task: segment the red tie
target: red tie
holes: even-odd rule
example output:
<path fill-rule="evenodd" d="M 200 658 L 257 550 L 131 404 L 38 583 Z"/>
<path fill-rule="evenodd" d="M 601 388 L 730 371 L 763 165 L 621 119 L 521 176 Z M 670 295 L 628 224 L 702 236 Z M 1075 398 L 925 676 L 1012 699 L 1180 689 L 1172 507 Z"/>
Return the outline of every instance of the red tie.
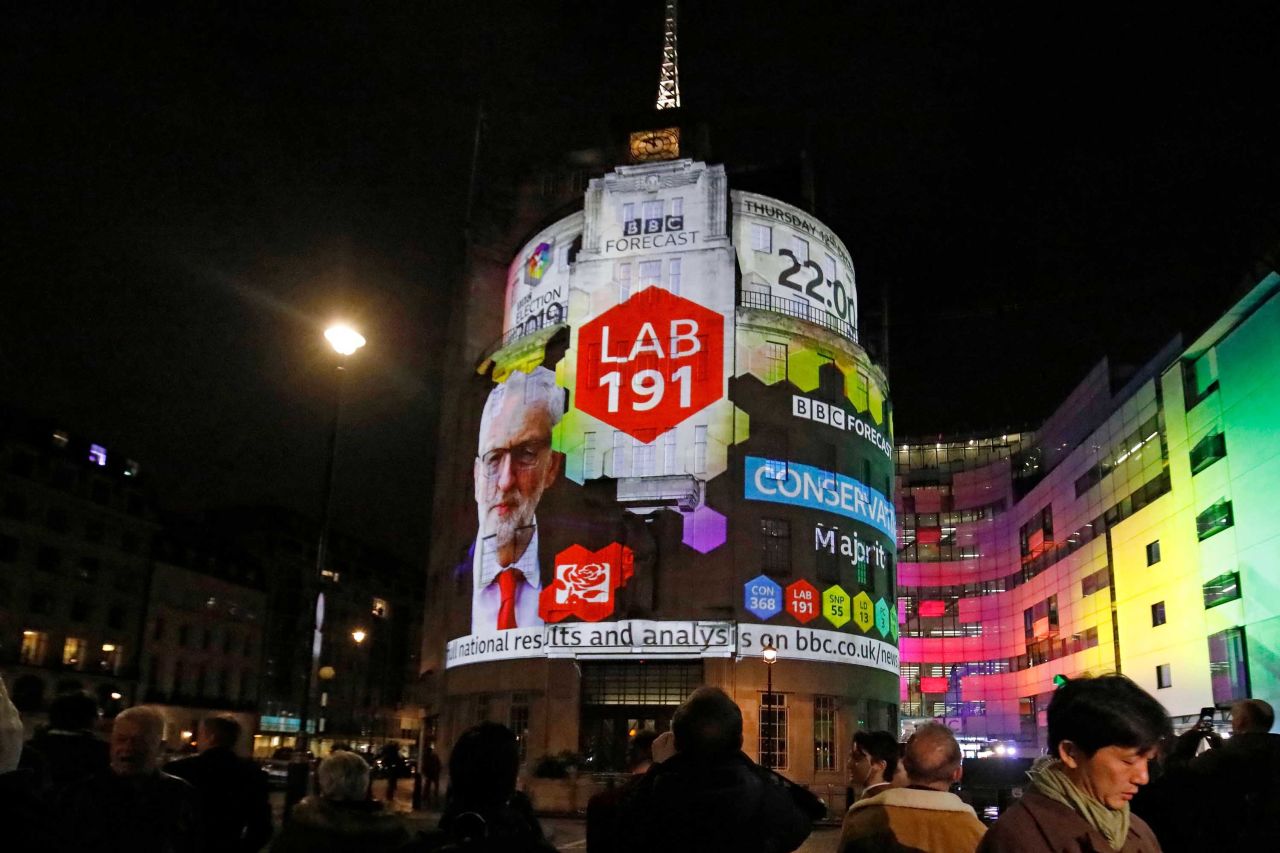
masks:
<path fill-rule="evenodd" d="M 514 568 L 510 568 L 500 572 L 496 579 L 499 587 L 501 599 L 497 619 L 497 630 L 504 630 L 516 628 L 515 597 L 517 586 L 522 576 L 520 571 Z"/>

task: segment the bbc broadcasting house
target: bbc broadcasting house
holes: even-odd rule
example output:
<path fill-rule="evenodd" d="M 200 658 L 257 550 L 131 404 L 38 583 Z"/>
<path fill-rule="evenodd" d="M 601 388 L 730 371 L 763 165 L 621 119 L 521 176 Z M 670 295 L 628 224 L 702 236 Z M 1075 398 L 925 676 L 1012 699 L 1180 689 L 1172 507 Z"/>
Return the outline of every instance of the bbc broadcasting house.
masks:
<path fill-rule="evenodd" d="M 1193 341 L 1174 340 L 1134 371 L 1099 363 L 1036 431 L 1001 435 L 943 436 L 927 441 L 903 441 L 895 448 L 902 720 L 943 719 L 963 738 L 967 752 L 1030 753 L 1046 743 L 1046 709 L 1058 678 L 1120 671 L 1162 701 L 1179 731 L 1195 723 L 1202 708 L 1216 707 L 1220 730 L 1227 731 L 1225 711 L 1232 701 L 1253 696 L 1280 705 L 1280 491 L 1280 335 L 1280 276 L 1270 271 L 1255 277 L 1238 302 Z"/>

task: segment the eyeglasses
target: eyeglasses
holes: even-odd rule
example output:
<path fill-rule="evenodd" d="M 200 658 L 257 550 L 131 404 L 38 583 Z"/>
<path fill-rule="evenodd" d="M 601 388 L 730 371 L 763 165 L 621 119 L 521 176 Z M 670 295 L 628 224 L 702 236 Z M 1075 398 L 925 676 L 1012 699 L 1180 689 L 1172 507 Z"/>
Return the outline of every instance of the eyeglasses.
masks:
<path fill-rule="evenodd" d="M 486 479 L 492 479 L 498 476 L 504 459 L 509 455 L 515 469 L 525 470 L 533 468 L 539 461 L 543 452 L 549 445 L 545 442 L 528 442 L 509 448 L 496 448 L 487 452 L 479 457 L 482 471 Z"/>

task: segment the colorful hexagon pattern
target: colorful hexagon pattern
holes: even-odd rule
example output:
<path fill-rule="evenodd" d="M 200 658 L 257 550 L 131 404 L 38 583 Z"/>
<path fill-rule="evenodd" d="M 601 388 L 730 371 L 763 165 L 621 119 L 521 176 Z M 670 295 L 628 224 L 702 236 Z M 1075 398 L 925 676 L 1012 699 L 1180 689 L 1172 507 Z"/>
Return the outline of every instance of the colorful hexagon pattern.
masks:
<path fill-rule="evenodd" d="M 822 595 L 822 604 L 823 616 L 833 625 L 838 628 L 846 624 L 850 619 L 850 598 L 847 592 L 839 585 L 835 585 L 825 590 Z"/>
<path fill-rule="evenodd" d="M 782 611 L 783 607 L 782 601 L 783 591 L 780 585 L 770 578 L 762 574 L 744 584 L 744 608 L 762 621 L 768 620 Z"/>
<path fill-rule="evenodd" d="M 852 599 L 852 619 L 864 633 L 870 630 L 875 621 L 874 606 L 870 597 L 866 592 L 862 591 Z"/>

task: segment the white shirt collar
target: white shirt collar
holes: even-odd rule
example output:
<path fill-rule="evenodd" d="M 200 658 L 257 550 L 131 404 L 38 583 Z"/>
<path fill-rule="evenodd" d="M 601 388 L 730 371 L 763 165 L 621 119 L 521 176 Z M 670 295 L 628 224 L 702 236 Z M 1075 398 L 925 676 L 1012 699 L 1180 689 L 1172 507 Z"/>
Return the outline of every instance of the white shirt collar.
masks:
<path fill-rule="evenodd" d="M 492 536 L 480 540 L 481 554 L 478 589 L 486 587 L 493 583 L 501 571 L 510 568 L 517 569 L 531 586 L 540 586 L 540 573 L 538 557 L 538 533 L 535 520 L 535 528 L 527 547 L 514 564 L 507 566 L 499 565 L 496 556 L 496 549 L 492 544 Z"/>

